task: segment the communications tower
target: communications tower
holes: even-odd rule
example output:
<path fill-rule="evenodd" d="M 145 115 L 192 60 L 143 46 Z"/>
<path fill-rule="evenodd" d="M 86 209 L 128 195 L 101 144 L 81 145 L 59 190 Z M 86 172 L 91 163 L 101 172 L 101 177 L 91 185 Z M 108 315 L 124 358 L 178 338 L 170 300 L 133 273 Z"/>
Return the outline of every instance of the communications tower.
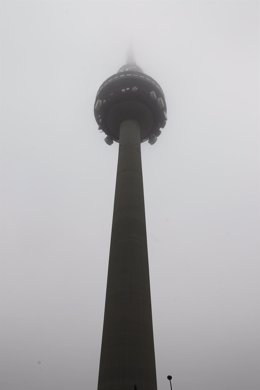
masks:
<path fill-rule="evenodd" d="M 115 141 L 119 143 L 119 151 L 113 216 L 104 319 L 98 385 L 98 390 L 157 390 L 150 288 L 147 243 L 144 200 L 141 158 L 141 143 L 145 141 L 154 144 L 166 123 L 166 104 L 164 94 L 159 84 L 152 78 L 145 74 L 130 55 L 126 65 L 122 66 L 117 73 L 108 78 L 98 90 L 94 107 L 94 114 L 99 127 L 106 135 L 105 142 L 110 145 Z"/>

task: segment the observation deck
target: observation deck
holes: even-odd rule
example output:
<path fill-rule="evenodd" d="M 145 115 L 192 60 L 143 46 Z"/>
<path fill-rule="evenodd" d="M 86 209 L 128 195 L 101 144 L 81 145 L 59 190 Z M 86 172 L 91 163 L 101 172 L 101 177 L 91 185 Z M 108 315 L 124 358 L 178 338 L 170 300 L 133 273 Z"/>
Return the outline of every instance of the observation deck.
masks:
<path fill-rule="evenodd" d="M 156 143 L 157 138 L 161 133 L 161 128 L 164 128 L 167 118 L 167 110 L 166 103 L 163 91 L 159 84 L 151 77 L 142 72 L 141 68 L 133 62 L 121 67 L 118 72 L 107 79 L 100 87 L 97 93 L 94 108 L 94 114 L 100 130 L 104 131 L 107 136 L 105 140 L 108 144 L 119 141 L 119 136 L 120 124 L 126 120 L 135 120 L 139 123 L 141 131 L 141 142 L 148 140 L 150 144 Z"/>

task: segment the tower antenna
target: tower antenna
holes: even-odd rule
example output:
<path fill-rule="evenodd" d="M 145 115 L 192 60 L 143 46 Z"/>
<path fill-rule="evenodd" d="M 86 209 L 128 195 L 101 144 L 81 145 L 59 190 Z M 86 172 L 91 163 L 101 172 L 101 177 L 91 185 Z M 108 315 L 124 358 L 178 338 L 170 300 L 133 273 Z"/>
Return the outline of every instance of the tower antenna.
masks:
<path fill-rule="evenodd" d="M 127 59 L 126 63 L 129 64 L 136 64 L 134 52 L 133 46 L 132 42 L 129 46 L 127 54 Z"/>

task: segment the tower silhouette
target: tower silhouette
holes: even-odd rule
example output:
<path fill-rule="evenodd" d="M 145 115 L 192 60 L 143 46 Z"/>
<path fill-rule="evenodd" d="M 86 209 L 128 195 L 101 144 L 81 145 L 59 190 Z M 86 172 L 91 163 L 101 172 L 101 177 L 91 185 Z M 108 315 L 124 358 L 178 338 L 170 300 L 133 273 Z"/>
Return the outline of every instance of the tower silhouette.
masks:
<path fill-rule="evenodd" d="M 95 117 L 100 129 L 106 134 L 105 142 L 110 145 L 115 141 L 119 143 L 119 151 L 113 216 L 107 284 L 104 320 L 98 383 L 98 390 L 157 390 L 151 303 L 148 258 L 144 200 L 141 158 L 141 143 L 147 140 L 150 144 L 154 144 L 166 123 L 166 104 L 164 94 L 158 83 L 149 76 L 145 74 L 135 62 L 132 54 L 130 54 L 126 65 L 122 66 L 117 73 L 108 78 L 101 86 L 97 93 L 94 109 Z"/>

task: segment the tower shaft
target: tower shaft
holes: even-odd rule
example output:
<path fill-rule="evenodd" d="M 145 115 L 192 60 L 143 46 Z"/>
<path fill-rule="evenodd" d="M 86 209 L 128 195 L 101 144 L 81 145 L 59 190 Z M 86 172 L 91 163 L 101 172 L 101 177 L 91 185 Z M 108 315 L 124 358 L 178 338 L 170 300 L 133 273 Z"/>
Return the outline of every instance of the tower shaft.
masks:
<path fill-rule="evenodd" d="M 138 122 L 131 120 L 122 122 L 120 128 L 118 164 L 114 205 L 106 297 L 103 332 L 99 373 L 98 390 L 157 390 L 152 320 L 146 229 L 140 141 L 140 130 Z"/>

